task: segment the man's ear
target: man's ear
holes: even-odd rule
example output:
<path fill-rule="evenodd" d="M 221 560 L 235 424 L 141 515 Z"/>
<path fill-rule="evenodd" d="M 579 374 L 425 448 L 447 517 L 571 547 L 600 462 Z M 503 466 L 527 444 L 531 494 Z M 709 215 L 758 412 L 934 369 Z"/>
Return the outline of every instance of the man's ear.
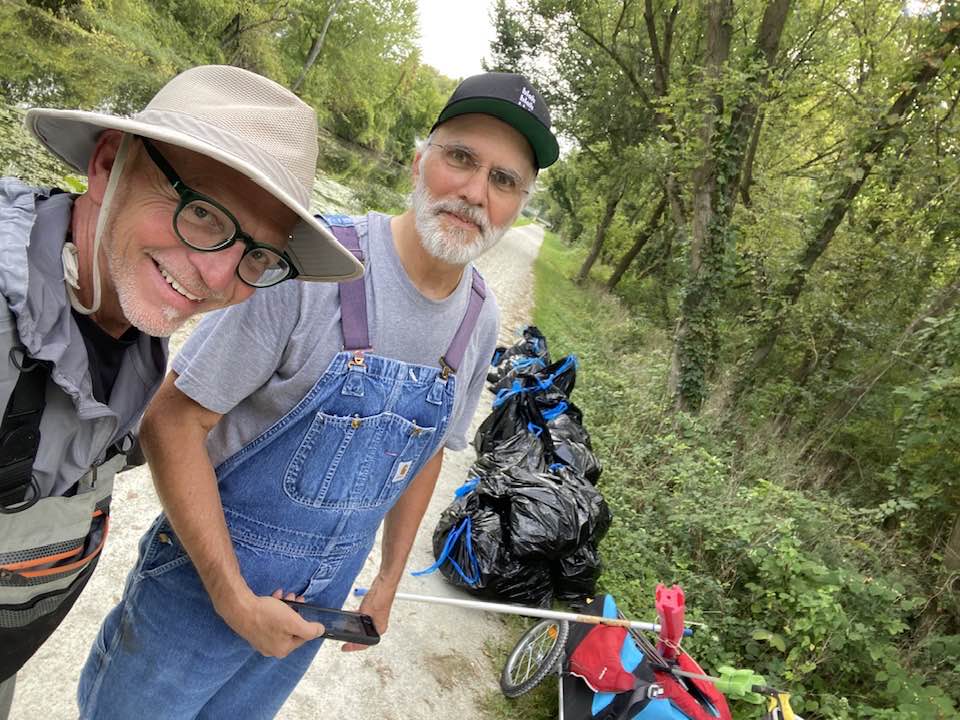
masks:
<path fill-rule="evenodd" d="M 416 186 L 420 173 L 420 167 L 423 154 L 419 149 L 415 154 L 412 163 L 411 169 L 413 185 Z"/>
<path fill-rule="evenodd" d="M 98 137 L 96 145 L 88 164 L 87 176 L 88 184 L 86 195 L 98 206 L 102 203 L 109 179 L 118 151 L 123 134 L 116 130 L 106 130 Z"/>

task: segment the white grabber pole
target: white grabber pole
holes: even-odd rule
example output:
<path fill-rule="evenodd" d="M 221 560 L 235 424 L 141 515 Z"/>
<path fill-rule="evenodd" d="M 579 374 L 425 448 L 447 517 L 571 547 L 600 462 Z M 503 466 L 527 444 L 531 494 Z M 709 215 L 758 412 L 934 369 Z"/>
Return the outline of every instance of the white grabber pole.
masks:
<path fill-rule="evenodd" d="M 660 625 L 655 623 L 627 620 L 629 619 L 609 618 L 593 615 L 549 610 L 538 608 L 455 598 L 431 596 L 399 592 L 395 594 L 396 599 L 433 604 L 446 605 L 503 614 L 551 619 L 588 624 L 624 627 L 651 632 L 659 633 Z M 367 588 L 354 588 L 354 595 L 363 597 L 367 592 Z M 684 628 L 684 636 L 693 635 L 693 628 Z"/>

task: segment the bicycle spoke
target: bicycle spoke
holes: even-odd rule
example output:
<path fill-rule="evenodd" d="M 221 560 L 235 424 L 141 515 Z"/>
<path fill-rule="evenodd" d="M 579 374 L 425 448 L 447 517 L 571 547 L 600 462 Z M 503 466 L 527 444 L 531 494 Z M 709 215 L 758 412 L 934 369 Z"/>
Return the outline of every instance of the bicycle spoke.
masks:
<path fill-rule="evenodd" d="M 516 658 L 516 662 L 510 673 L 512 680 L 519 685 L 530 678 L 552 649 L 556 637 L 555 633 L 551 636 L 552 626 L 548 626 L 529 641 L 522 654 Z"/>

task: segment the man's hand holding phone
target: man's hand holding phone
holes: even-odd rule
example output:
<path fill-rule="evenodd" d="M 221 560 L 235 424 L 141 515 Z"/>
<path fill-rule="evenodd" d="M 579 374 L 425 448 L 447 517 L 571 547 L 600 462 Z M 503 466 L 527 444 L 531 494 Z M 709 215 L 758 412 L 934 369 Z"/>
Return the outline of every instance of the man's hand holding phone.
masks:
<path fill-rule="evenodd" d="M 378 633 L 382 636 L 387 631 L 392 607 L 395 597 L 397 586 L 384 581 L 378 576 L 364 595 L 359 610 L 371 617 Z M 365 650 L 367 646 L 357 643 L 345 643 L 340 650 L 347 652 Z"/>
<path fill-rule="evenodd" d="M 303 601 L 303 597 L 298 597 L 293 593 L 289 593 L 285 597 L 279 588 L 269 597 L 252 595 L 240 604 L 235 611 L 224 615 L 224 619 L 233 630 L 250 643 L 250 645 L 264 656 L 281 658 L 285 657 L 306 642 L 324 635 L 325 629 L 322 623 L 309 621 L 288 606 L 287 602 Z"/>
<path fill-rule="evenodd" d="M 349 611 L 340 609 L 326 608 L 304 603 L 302 599 L 292 600 L 288 598 L 284 601 L 297 611 L 305 619 L 322 623 L 325 628 L 323 637 L 361 647 L 365 647 L 376 644 L 380 641 L 380 635 L 371 617 L 361 612 Z"/>

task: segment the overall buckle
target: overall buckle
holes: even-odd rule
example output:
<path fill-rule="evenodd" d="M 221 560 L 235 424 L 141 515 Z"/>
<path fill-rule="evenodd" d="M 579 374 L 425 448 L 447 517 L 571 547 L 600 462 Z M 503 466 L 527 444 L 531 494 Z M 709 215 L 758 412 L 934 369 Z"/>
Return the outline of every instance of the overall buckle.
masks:
<path fill-rule="evenodd" d="M 455 374 L 456 371 L 448 364 L 444 356 L 440 356 L 439 363 L 441 367 L 441 371 L 440 376 L 445 382 L 449 377 L 450 375 Z"/>

